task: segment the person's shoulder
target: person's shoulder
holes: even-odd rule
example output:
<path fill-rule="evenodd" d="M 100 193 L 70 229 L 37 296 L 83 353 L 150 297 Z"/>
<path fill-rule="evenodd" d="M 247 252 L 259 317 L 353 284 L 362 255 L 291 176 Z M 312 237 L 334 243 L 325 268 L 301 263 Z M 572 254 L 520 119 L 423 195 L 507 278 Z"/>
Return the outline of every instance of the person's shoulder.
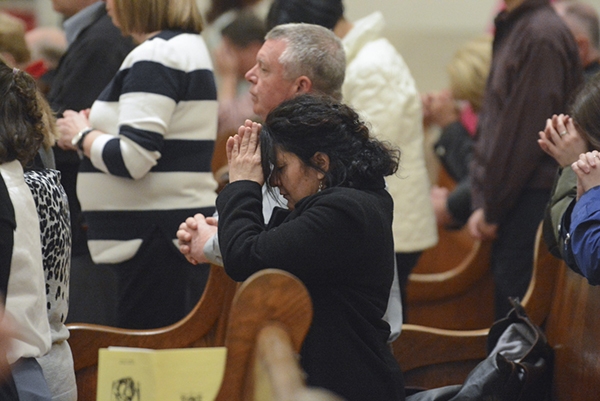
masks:
<path fill-rule="evenodd" d="M 81 39 L 88 40 L 110 40 L 119 39 L 125 41 L 129 40 L 122 33 L 112 22 L 111 18 L 105 13 L 89 25 L 80 35 L 75 41 L 76 42 Z"/>
<path fill-rule="evenodd" d="M 49 183 L 51 185 L 60 185 L 60 172 L 57 170 L 46 168 L 38 169 L 27 170 L 24 174 L 26 181 L 40 181 Z"/>
<path fill-rule="evenodd" d="M 193 70 L 202 67 L 212 69 L 212 65 L 206 45 L 201 35 L 193 33 L 189 33 L 178 31 L 162 31 L 142 43 L 131 52 L 135 61 L 142 60 L 155 61 L 163 63 L 174 68 L 186 70 Z"/>
<path fill-rule="evenodd" d="M 103 15 L 95 21 L 83 31 L 80 34 L 70 46 L 74 48 L 83 48 L 87 52 L 91 53 L 95 51 L 103 51 L 108 48 L 113 52 L 121 51 L 127 53 L 131 51 L 135 46 L 131 38 L 124 36 L 120 30 L 114 25 L 108 15 Z"/>
<path fill-rule="evenodd" d="M 33 170 L 25 171 L 24 177 L 25 181 L 34 195 L 53 194 L 52 197 L 58 197 L 61 191 L 62 191 L 60 179 L 60 172 L 52 169 L 37 169 Z"/>
<path fill-rule="evenodd" d="M 368 42 L 363 45 L 357 53 L 355 57 L 349 63 L 348 67 L 361 68 L 388 68 L 391 66 L 407 68 L 404 60 L 395 47 L 385 38 L 382 37 Z"/>
<path fill-rule="evenodd" d="M 375 190 L 367 190 L 345 187 L 333 187 L 325 190 L 316 194 L 311 202 L 315 205 L 326 205 L 340 209 L 351 210 L 373 210 L 388 206 L 391 201 L 391 197 L 385 189 Z"/>
<path fill-rule="evenodd" d="M 387 86 L 391 84 L 396 85 L 400 85 L 407 88 L 411 87 L 416 90 L 416 85 L 410 69 L 401 55 L 386 38 L 380 38 L 365 44 L 352 60 L 347 64 L 345 86 L 364 85 Z"/>
<path fill-rule="evenodd" d="M 142 45 L 149 47 L 166 47 L 174 49 L 179 49 L 184 48 L 187 50 L 193 49 L 197 50 L 197 46 L 206 47 L 205 42 L 200 34 L 174 30 L 165 30 L 158 33 L 154 36 L 145 41 Z"/>
<path fill-rule="evenodd" d="M 526 28 L 528 32 L 527 36 L 523 37 L 524 41 L 528 39 L 535 42 L 545 41 L 550 44 L 562 44 L 566 38 L 571 38 L 572 35 L 568 28 L 559 16 L 554 11 L 551 7 L 540 7 L 530 14 L 530 15 L 526 21 Z"/>

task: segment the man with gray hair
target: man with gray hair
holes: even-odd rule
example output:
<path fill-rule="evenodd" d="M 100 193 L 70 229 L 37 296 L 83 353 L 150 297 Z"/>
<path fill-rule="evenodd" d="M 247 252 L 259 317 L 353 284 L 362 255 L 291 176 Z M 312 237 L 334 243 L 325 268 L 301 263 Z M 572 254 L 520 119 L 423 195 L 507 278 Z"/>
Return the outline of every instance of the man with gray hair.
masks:
<path fill-rule="evenodd" d="M 345 80 L 342 87 L 343 101 L 355 109 L 372 127 L 374 137 L 402 148 L 401 172 L 386 177 L 386 185 L 394 201 L 394 219 L 392 224 L 396 261 L 401 291 L 405 295 L 409 276 L 419 259 L 423 251 L 436 245 L 439 240 L 433 206 L 430 200 L 430 183 L 425 158 L 424 135 L 420 94 L 407 64 L 395 48 L 383 35 L 385 21 L 382 12 L 376 11 L 356 21 L 350 21 L 345 17 L 343 0 L 273 0 L 267 18 L 267 28 L 289 23 L 307 23 L 319 25 L 332 31 L 341 41 L 346 54 L 346 64 Z M 403 304 L 406 319 L 406 298 Z"/>
<path fill-rule="evenodd" d="M 300 94 L 315 92 L 331 96 L 340 101 L 345 68 L 345 54 L 340 41 L 328 30 L 316 25 L 304 24 L 287 24 L 275 28 L 267 33 L 265 42 L 257 55 L 257 64 L 246 73 L 246 78 L 251 84 L 250 92 L 254 106 L 254 112 L 259 116 L 264 119 L 269 112 L 283 101 Z"/>
<path fill-rule="evenodd" d="M 598 14 L 592 5 L 575 1 L 562 1 L 553 3 L 553 7 L 557 13 L 562 19 L 573 34 L 579 51 L 579 55 L 584 69 L 584 76 L 586 81 L 600 71 L 600 31 Z"/>
<path fill-rule="evenodd" d="M 253 112 L 263 120 L 268 113 L 282 102 L 295 96 L 308 93 L 318 93 L 334 97 L 339 101 L 345 73 L 345 54 L 341 41 L 329 30 L 318 25 L 304 24 L 286 24 L 275 27 L 267 33 L 265 42 L 257 54 L 256 63 L 246 74 L 246 79 L 251 83 L 250 92 L 253 103 Z M 217 220 L 213 217 L 206 218 L 200 214 L 187 219 L 181 226 L 177 234 L 181 251 L 189 261 L 195 264 L 204 263 L 223 264 L 218 242 Z M 402 323 L 402 309 L 397 272 L 394 266 L 394 279 L 384 320 L 390 324 L 391 332 L 390 341 L 398 337 Z M 286 203 L 283 199 L 274 201 L 263 186 L 263 211 L 265 224 L 269 221 L 273 208 Z"/>

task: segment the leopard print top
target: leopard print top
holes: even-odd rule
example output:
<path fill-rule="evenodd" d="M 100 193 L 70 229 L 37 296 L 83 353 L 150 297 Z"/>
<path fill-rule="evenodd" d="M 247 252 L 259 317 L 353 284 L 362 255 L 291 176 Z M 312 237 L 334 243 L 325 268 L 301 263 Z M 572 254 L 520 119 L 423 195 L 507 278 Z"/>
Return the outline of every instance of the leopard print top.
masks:
<path fill-rule="evenodd" d="M 46 291 L 48 315 L 51 329 L 53 342 L 61 341 L 68 338 L 68 332 L 64 324 L 67 316 L 68 310 L 71 246 L 71 235 L 68 203 L 66 194 L 60 182 L 60 172 L 49 169 L 26 171 L 25 180 L 31 191 L 36 204 L 40 224 L 43 264 L 46 281 Z"/>

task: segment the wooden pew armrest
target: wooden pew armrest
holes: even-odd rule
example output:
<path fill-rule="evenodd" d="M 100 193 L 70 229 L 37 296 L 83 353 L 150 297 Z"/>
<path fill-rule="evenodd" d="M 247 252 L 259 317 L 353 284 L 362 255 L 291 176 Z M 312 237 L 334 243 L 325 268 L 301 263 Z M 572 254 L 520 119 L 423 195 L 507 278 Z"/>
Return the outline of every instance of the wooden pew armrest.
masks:
<path fill-rule="evenodd" d="M 462 262 L 452 269 L 439 273 L 434 273 L 424 274 L 414 273 L 409 276 L 409 289 L 407 296 L 409 302 L 418 302 L 440 300 L 455 297 L 466 292 L 485 275 L 489 268 L 489 262 L 491 242 L 484 242 L 476 241 L 466 258 Z"/>
<path fill-rule="evenodd" d="M 463 383 L 470 371 L 482 360 L 487 356 L 486 345 L 488 329 L 461 331 L 439 329 L 416 325 L 404 324 L 400 337 L 392 343 L 392 350 L 403 372 L 406 386 L 408 387 L 425 389 Z"/>
<path fill-rule="evenodd" d="M 409 371 L 417 368 L 444 363 L 474 360 L 483 360 L 486 356 L 486 342 L 489 329 L 459 331 L 441 329 L 409 324 L 404 324 L 399 338 L 392 343 L 392 348 L 394 355 L 399 362 L 403 371 Z"/>

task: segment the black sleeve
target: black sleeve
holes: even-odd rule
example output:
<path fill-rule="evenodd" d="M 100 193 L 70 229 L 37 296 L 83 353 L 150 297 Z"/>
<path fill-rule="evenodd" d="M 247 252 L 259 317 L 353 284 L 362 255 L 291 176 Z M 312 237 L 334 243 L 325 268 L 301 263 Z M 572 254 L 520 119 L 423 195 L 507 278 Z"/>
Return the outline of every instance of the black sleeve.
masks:
<path fill-rule="evenodd" d="M 111 22 L 109 16 L 105 15 L 86 29 L 70 47 L 62 58 L 48 94 L 48 100 L 53 110 L 60 116 L 67 109 L 78 111 L 89 108 L 118 71 L 124 59 L 134 46 L 131 40 L 122 36 L 121 32 Z"/>
<path fill-rule="evenodd" d="M 16 227 L 15 215 L 12 203 L 6 185 L 0 174 L 0 295 L 3 303 L 5 303 L 9 276 L 14 242 L 14 231 Z"/>

